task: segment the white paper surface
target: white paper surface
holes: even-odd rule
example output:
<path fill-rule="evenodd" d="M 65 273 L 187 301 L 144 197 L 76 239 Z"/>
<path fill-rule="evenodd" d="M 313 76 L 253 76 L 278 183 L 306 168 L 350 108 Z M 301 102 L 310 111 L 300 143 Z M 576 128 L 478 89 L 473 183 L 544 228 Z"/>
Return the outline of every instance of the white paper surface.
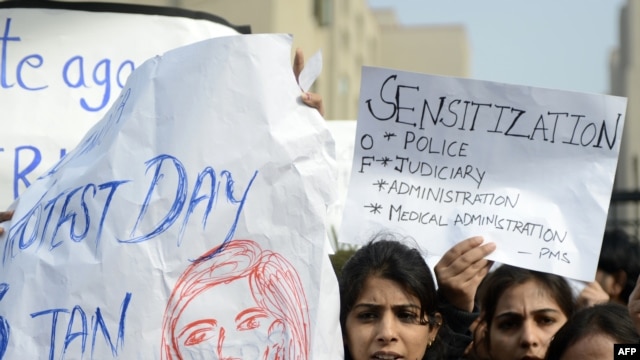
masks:
<path fill-rule="evenodd" d="M 333 136 L 335 143 L 336 152 L 337 180 L 334 185 L 337 193 L 336 201 L 330 205 L 328 209 L 329 225 L 331 228 L 329 235 L 337 237 L 340 230 L 349 182 L 354 155 L 354 140 L 356 133 L 356 120 L 329 120 L 327 125 Z"/>
<path fill-rule="evenodd" d="M 302 91 L 307 92 L 321 73 L 323 64 L 322 61 L 322 55 L 321 51 L 318 51 L 307 60 L 304 67 L 299 75 L 298 81 Z"/>
<path fill-rule="evenodd" d="M 339 240 L 343 242 L 361 244 L 377 231 L 390 230 L 413 236 L 430 254 L 441 255 L 456 243 L 470 236 L 481 235 L 498 245 L 491 258 L 499 262 L 550 272 L 589 282 L 594 278 L 611 194 L 624 122 L 626 98 L 593 94 L 585 94 L 472 80 L 432 76 L 385 69 L 364 67 L 363 72 L 353 167 Z"/>
<path fill-rule="evenodd" d="M 332 202 L 335 167 L 333 140 L 321 116 L 299 100 L 300 91 L 290 67 L 291 37 L 284 35 L 227 36 L 186 46 L 147 61 L 134 72 L 107 115 L 89 131 L 76 148 L 21 195 L 9 231 L 2 239 L 2 269 L 0 285 L 0 315 L 12 332 L 0 341 L 6 359 L 76 358 L 163 359 L 229 357 L 248 359 L 268 358 L 321 359 L 342 358 L 337 282 L 326 253 L 325 226 L 327 205 Z"/>
<path fill-rule="evenodd" d="M 81 11 L 77 10 L 12 8 L 0 10 L 0 30 L 3 35 L 3 48 L 0 60 L 0 111 L 4 125 L 0 139 L 0 208 L 4 209 L 46 170 L 77 145 L 87 130 L 103 117 L 120 93 L 131 71 L 150 57 L 161 54 L 176 47 L 215 37 L 238 34 L 235 29 L 211 21 L 172 16 Z"/>

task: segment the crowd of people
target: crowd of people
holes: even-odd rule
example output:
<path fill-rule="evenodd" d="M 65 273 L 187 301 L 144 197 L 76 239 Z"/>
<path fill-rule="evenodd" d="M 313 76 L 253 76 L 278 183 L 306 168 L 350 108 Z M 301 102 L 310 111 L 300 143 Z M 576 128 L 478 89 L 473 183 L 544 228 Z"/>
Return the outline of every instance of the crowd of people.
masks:
<path fill-rule="evenodd" d="M 345 263 L 340 276 L 341 312 L 340 321 L 344 337 L 345 359 L 457 359 L 480 360 L 555 359 L 614 359 L 614 344 L 638 344 L 640 340 L 640 281 L 635 282 L 627 296 L 606 296 L 607 285 L 596 281 L 576 296 L 569 282 L 561 276 L 502 264 L 489 271 L 492 263 L 483 258 L 496 248 L 493 244 L 483 244 L 481 238 L 475 237 L 462 241 L 447 252 L 434 268 L 435 281 L 417 246 L 392 234 L 381 234 L 359 250 Z M 608 242 L 612 236 L 625 236 L 625 253 L 637 253 L 639 244 L 620 230 L 605 232 L 601 258 L 605 259 L 619 249 Z M 618 271 L 636 275 L 638 262 Z"/>
<path fill-rule="evenodd" d="M 561 276 L 508 265 L 497 265 L 485 258 L 496 249 L 495 243 L 484 243 L 482 237 L 472 237 L 453 246 L 434 267 L 435 280 L 415 240 L 392 233 L 380 233 L 367 244 L 359 248 L 344 265 L 339 276 L 340 302 L 340 323 L 343 334 L 345 360 L 382 359 L 430 359 L 504 360 L 527 359 L 613 359 L 613 344 L 640 344 L 640 313 L 639 242 L 621 230 L 605 231 L 596 280 L 576 296 L 567 280 Z M 11 219 L 13 211 L 0 212 L 0 223 Z"/>
<path fill-rule="evenodd" d="M 589 284 L 576 296 L 567 280 L 560 276 L 507 265 L 494 264 L 485 258 L 497 248 L 495 244 L 486 242 L 479 236 L 460 241 L 444 255 L 433 269 L 434 277 L 415 241 L 393 233 L 380 233 L 367 244 L 359 248 L 345 264 L 339 275 L 340 303 L 340 324 L 342 329 L 345 360 L 442 359 L 494 360 L 527 359 L 613 359 L 613 343 L 640 343 L 640 259 L 638 242 L 622 230 L 612 230 L 604 234 L 596 281 Z M 322 98 L 316 94 L 304 92 L 301 101 L 323 113 Z M 303 53 L 298 50 L 295 55 L 293 68 L 296 78 L 304 66 Z M 11 219 L 12 211 L 0 212 L 0 223 Z"/>

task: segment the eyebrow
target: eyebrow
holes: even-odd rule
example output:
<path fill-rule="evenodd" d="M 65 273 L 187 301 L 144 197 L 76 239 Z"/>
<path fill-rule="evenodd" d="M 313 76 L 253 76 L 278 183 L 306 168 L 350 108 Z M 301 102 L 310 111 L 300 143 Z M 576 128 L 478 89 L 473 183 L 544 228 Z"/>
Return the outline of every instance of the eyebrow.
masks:
<path fill-rule="evenodd" d="M 214 319 L 200 319 L 185 325 L 181 330 L 178 336 L 181 337 L 188 331 L 196 327 L 201 327 L 202 329 L 206 328 L 213 329 L 217 327 L 217 321 Z"/>
<path fill-rule="evenodd" d="M 266 311 L 262 309 L 257 307 L 252 307 L 254 308 L 249 308 L 242 311 L 236 315 L 235 320 L 236 322 L 244 320 L 247 316 L 257 318 L 264 318 L 268 317 L 268 315 Z"/>
<path fill-rule="evenodd" d="M 529 312 L 533 314 L 550 313 L 562 313 L 560 310 L 551 308 L 544 308 L 542 309 L 538 309 L 531 312 Z M 496 318 L 508 316 L 516 316 L 523 317 L 521 313 L 519 312 L 508 310 L 495 316 Z"/>
<path fill-rule="evenodd" d="M 362 307 L 365 308 L 381 308 L 384 306 L 383 305 L 372 303 L 359 303 L 355 305 L 354 304 L 353 309 L 354 309 Z M 391 306 L 394 309 L 399 309 L 397 308 L 404 309 L 411 308 L 419 311 L 421 308 L 420 306 L 413 304 L 400 304 Z"/>

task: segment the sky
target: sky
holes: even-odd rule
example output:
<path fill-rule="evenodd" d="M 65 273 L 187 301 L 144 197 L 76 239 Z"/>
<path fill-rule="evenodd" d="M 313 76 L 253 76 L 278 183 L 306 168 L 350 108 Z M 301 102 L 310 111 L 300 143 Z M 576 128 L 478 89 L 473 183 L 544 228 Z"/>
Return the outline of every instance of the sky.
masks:
<path fill-rule="evenodd" d="M 592 93 L 609 93 L 609 59 L 612 50 L 618 47 L 620 10 L 626 0 L 401 0 L 367 0 L 371 8 L 395 8 L 398 21 L 403 25 L 425 25 L 460 24 L 466 28 L 471 50 L 471 78 L 523 85 Z"/>

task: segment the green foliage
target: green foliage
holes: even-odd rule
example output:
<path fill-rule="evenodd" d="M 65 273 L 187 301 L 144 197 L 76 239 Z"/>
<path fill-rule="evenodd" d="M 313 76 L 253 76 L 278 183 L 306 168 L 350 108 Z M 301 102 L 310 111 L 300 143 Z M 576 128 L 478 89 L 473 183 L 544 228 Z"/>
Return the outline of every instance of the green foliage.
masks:
<path fill-rule="evenodd" d="M 337 230 L 332 226 L 330 230 L 330 239 L 335 250 L 334 254 L 329 256 L 335 273 L 338 278 L 339 278 L 342 268 L 345 262 L 354 254 L 358 247 L 357 246 L 339 242 L 338 237 Z"/>
<path fill-rule="evenodd" d="M 332 255 L 330 255 L 330 258 L 332 265 L 337 277 L 339 277 L 343 266 L 346 261 L 355 253 L 356 249 L 354 248 L 342 248 L 344 249 L 339 249 Z"/>

